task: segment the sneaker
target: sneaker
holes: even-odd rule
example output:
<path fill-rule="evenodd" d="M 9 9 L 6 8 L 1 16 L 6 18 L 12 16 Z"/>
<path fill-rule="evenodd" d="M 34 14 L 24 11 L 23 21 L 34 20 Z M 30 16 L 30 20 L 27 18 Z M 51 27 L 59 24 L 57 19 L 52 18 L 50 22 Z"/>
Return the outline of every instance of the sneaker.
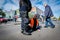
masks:
<path fill-rule="evenodd" d="M 28 35 L 32 35 L 32 34 L 25 31 L 24 30 L 23 34 Z"/>
<path fill-rule="evenodd" d="M 51 27 L 51 28 L 55 28 L 55 25 Z"/>

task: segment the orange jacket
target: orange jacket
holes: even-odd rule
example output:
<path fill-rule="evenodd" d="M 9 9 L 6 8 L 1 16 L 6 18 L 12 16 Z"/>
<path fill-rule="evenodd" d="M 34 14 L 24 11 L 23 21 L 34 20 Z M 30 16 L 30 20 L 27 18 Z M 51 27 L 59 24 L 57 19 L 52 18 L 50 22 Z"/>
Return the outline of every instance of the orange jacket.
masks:
<path fill-rule="evenodd" d="M 33 28 L 34 24 L 34 19 L 32 19 L 34 18 L 30 19 L 30 27 Z M 36 26 L 38 26 L 38 20 L 36 18 L 37 24 L 36 22 Z"/>

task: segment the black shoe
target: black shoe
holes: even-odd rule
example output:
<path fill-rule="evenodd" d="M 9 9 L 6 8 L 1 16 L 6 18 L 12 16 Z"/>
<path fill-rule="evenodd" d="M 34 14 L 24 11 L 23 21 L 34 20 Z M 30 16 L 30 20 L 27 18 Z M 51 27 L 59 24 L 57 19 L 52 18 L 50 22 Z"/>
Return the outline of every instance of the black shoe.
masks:
<path fill-rule="evenodd" d="M 32 35 L 30 32 L 28 35 Z"/>
<path fill-rule="evenodd" d="M 25 35 L 32 35 L 32 34 L 25 31 L 22 33 Z"/>
<path fill-rule="evenodd" d="M 51 28 L 55 28 L 55 25 L 51 27 Z"/>

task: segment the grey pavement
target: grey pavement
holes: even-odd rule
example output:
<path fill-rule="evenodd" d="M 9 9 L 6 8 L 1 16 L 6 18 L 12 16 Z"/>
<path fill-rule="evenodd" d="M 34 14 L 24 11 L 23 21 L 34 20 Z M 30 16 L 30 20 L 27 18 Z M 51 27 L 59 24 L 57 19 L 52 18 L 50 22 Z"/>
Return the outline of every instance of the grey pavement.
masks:
<path fill-rule="evenodd" d="M 6 24 L 0 24 L 0 40 L 60 40 L 60 21 L 56 21 L 53 23 L 57 26 L 53 29 L 49 27 L 50 28 L 44 28 L 44 24 L 40 22 L 40 24 L 42 27 L 40 31 L 36 31 L 31 34 L 33 35 L 23 35 L 21 32 L 20 22 L 15 22 L 17 23 L 13 22 L 9 22 Z"/>

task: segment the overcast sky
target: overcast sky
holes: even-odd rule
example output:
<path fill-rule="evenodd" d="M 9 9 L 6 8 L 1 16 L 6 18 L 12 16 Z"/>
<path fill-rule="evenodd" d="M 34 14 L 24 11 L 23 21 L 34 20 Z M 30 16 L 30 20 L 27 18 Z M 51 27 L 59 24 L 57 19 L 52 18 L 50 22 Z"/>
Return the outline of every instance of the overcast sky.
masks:
<path fill-rule="evenodd" d="M 51 6 L 51 8 L 55 16 L 58 17 L 60 16 L 60 0 L 31 0 L 32 6 L 35 6 L 44 11 L 44 8 L 43 4 L 46 3 Z M 0 0 L 0 8 L 4 9 L 5 10 L 12 10 L 10 9 L 14 10 L 19 9 L 19 0 Z"/>

